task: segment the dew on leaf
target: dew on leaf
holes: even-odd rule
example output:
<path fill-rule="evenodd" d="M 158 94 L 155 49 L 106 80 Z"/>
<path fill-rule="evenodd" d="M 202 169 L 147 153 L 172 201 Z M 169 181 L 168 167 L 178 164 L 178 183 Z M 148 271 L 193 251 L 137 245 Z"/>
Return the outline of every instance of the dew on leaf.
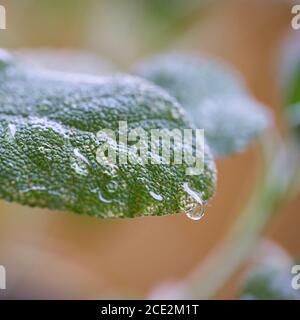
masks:
<path fill-rule="evenodd" d="M 88 170 L 87 165 L 89 165 L 89 162 L 85 156 L 81 154 L 78 148 L 74 148 L 73 152 L 75 156 L 71 158 L 71 166 L 77 174 L 85 176 L 88 175 Z"/>
<path fill-rule="evenodd" d="M 189 203 L 186 210 L 186 216 L 190 219 L 196 221 L 201 219 L 204 215 L 204 203 L 200 195 L 189 187 L 188 183 L 184 183 L 183 186 L 184 191 L 188 193 L 189 196 L 191 201 Z"/>
<path fill-rule="evenodd" d="M 80 159 L 84 162 L 89 165 L 89 162 L 86 157 L 82 154 L 80 152 L 78 148 L 75 148 L 73 151 L 76 157 Z"/>
<path fill-rule="evenodd" d="M 158 201 L 162 201 L 163 199 L 163 197 L 161 195 L 156 193 L 152 191 L 149 192 L 149 193 L 154 199 Z"/>
<path fill-rule="evenodd" d="M 106 189 L 107 187 L 108 192 L 113 193 L 117 191 L 118 187 L 118 183 L 116 181 L 112 181 L 108 183 Z"/>
<path fill-rule="evenodd" d="M 194 207 L 186 212 L 186 216 L 190 219 L 196 221 L 200 220 L 205 214 L 204 210 L 204 206 L 200 204 L 199 204 Z"/>
<path fill-rule="evenodd" d="M 71 166 L 77 174 L 85 176 L 88 175 L 88 171 L 86 165 L 84 163 L 80 163 L 76 161 L 73 159 L 71 159 Z"/>
<path fill-rule="evenodd" d="M 8 124 L 8 128 L 9 132 L 8 133 L 8 137 L 10 140 L 14 140 L 16 132 L 17 132 L 17 129 L 15 124 Z"/>
<path fill-rule="evenodd" d="M 20 190 L 21 193 L 26 193 L 36 191 L 47 191 L 47 188 L 44 186 L 31 186 Z"/>
<path fill-rule="evenodd" d="M 99 192 L 99 200 L 105 203 L 110 203 L 114 201 L 112 199 L 108 199 L 103 196 L 101 192 Z"/>

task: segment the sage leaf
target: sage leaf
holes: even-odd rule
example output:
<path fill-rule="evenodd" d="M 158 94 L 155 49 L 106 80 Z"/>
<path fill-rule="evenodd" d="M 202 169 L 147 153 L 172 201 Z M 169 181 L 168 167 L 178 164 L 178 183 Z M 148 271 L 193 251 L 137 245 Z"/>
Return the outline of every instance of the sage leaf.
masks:
<path fill-rule="evenodd" d="M 163 90 L 142 79 L 126 75 L 107 77 L 98 77 L 37 70 L 16 61 L 5 52 L 0 52 L 0 198 L 25 205 L 70 211 L 102 218 L 115 217 L 130 217 L 172 214 L 188 210 L 195 205 L 195 199 L 186 190 L 187 185 L 206 203 L 214 193 L 216 181 L 216 173 L 214 161 L 208 149 L 205 147 L 204 168 L 200 174 L 191 176 L 186 174 L 187 164 L 140 164 L 138 154 L 133 152 L 131 156 L 135 161 L 123 164 L 108 161 L 99 162 L 98 151 L 105 142 L 114 151 L 121 145 L 108 134 L 103 141 L 98 133 L 108 129 L 119 136 L 120 121 L 127 122 L 129 129 L 142 128 L 148 133 L 154 128 L 161 129 L 192 128 L 178 102 Z"/>
<path fill-rule="evenodd" d="M 197 127 L 205 130 L 205 136 L 211 149 L 216 156 L 222 156 L 235 152 L 244 150 L 250 142 L 260 134 L 270 123 L 270 113 L 259 103 L 250 97 L 242 80 L 236 73 L 227 66 L 219 62 L 208 60 L 185 54 L 167 54 L 151 58 L 139 64 L 134 69 L 136 74 L 149 80 L 165 89 L 176 98 L 187 112 L 191 121 L 193 121 Z"/>

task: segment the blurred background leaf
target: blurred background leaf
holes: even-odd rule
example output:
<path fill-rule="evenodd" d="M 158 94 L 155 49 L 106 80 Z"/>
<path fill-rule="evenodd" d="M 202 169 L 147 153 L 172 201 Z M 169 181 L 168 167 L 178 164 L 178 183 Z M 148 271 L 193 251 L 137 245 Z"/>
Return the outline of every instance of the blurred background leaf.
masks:
<path fill-rule="evenodd" d="M 287 36 L 282 46 L 281 51 L 281 64 L 282 80 L 283 96 L 288 122 L 291 128 L 291 129 L 295 131 L 297 136 L 300 137 L 300 38 L 299 33 L 293 32 Z"/>
<path fill-rule="evenodd" d="M 142 62 L 135 68 L 138 75 L 145 78 L 159 86 L 165 89 L 178 100 L 187 113 L 191 120 L 197 127 L 205 130 L 205 137 L 211 149 L 216 156 L 224 156 L 236 152 L 245 150 L 250 143 L 269 127 L 272 121 L 271 113 L 254 99 L 248 92 L 243 80 L 234 70 L 224 63 L 210 59 L 201 58 L 191 54 L 177 54 L 173 53 L 154 57 Z"/>
<path fill-rule="evenodd" d="M 242 287 L 241 296 L 242 299 L 258 300 L 300 300 L 300 292 L 292 288 L 292 279 L 295 275 L 291 274 L 292 266 L 295 264 L 285 251 L 276 244 L 270 241 L 266 241 L 261 244 L 251 262 L 251 266 L 244 278 Z"/>

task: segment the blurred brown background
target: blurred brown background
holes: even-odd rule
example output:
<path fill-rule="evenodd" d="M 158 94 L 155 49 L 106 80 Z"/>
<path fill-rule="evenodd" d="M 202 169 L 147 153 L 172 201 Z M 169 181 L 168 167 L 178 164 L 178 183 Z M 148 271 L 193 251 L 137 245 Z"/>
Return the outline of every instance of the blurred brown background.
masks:
<path fill-rule="evenodd" d="M 29 208 L 0 201 L 0 264 L 6 265 L 8 290 L 0 295 L 19 298 L 76 298 L 145 297 L 152 288 L 165 281 L 184 278 L 207 255 L 222 238 L 238 215 L 249 194 L 259 162 L 259 149 L 253 145 L 247 152 L 224 159 L 218 160 L 219 180 L 217 194 L 208 207 L 206 217 L 199 222 L 189 221 L 184 214 L 154 218 L 142 218 L 131 220 L 99 220 L 82 216 Z M 167 1 L 115 1 L 1 0 L 7 11 L 7 30 L 0 32 L 0 47 L 18 48 L 29 47 L 62 47 L 83 48 L 98 53 L 124 69 L 140 57 L 167 49 L 194 49 L 203 54 L 221 57 L 236 67 L 244 76 L 253 94 L 275 112 L 277 121 L 280 126 L 282 104 L 279 83 L 279 55 L 282 42 L 290 31 L 291 1 L 279 0 Z M 295 257 L 300 256 L 299 210 L 300 202 L 299 197 L 280 211 L 268 228 L 267 236 L 277 241 Z M 223 298 L 235 298 L 236 287 L 232 282 L 217 296 Z"/>

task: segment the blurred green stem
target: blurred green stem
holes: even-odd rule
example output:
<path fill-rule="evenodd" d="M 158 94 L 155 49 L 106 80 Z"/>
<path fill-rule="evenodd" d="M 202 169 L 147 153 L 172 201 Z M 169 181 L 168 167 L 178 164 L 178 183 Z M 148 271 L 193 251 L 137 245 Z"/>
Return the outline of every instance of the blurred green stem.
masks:
<path fill-rule="evenodd" d="M 272 132 L 268 132 L 261 140 L 263 155 L 263 167 L 260 173 L 252 195 L 249 202 L 246 206 L 238 219 L 226 238 L 222 241 L 221 245 L 213 251 L 211 255 L 186 279 L 185 284 L 187 298 L 195 299 L 206 299 L 214 297 L 220 290 L 240 268 L 247 259 L 257 244 L 267 224 L 270 219 L 293 193 L 294 179 L 297 175 L 299 155 L 299 149 L 292 143 L 284 143 L 274 129 Z"/>

